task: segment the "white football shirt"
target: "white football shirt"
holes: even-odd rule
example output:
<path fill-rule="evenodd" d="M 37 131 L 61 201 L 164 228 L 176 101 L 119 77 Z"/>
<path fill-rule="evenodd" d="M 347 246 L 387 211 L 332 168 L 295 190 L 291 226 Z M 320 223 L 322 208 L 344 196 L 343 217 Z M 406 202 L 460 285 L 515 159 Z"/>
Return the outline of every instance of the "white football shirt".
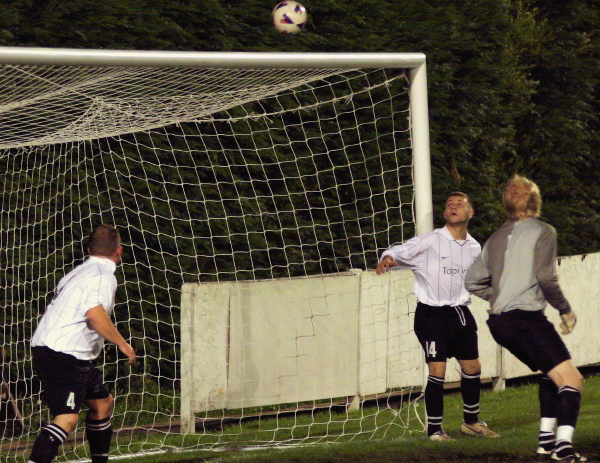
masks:
<path fill-rule="evenodd" d="M 415 277 L 414 294 L 419 302 L 433 306 L 451 306 L 466 305 L 470 303 L 470 294 L 466 289 L 464 283 L 465 274 L 481 250 L 481 246 L 468 232 L 465 240 L 455 240 L 446 226 L 428 233 L 414 237 L 402 244 L 393 246 L 383 252 L 381 258 L 391 256 L 399 266 L 394 268 L 407 268 L 413 270 Z"/>
<path fill-rule="evenodd" d="M 117 265 L 110 259 L 91 255 L 86 261 L 75 268 L 61 279 L 56 289 L 54 296 L 40 322 L 34 334 L 31 342 L 31 346 L 45 346 L 55 351 L 69 354 L 81 360 L 91 360 L 97 358 L 100 353 L 105 340 L 89 325 L 86 315 L 87 311 L 97 306 L 101 305 L 109 316 L 114 307 L 117 283 L 114 273 Z"/>

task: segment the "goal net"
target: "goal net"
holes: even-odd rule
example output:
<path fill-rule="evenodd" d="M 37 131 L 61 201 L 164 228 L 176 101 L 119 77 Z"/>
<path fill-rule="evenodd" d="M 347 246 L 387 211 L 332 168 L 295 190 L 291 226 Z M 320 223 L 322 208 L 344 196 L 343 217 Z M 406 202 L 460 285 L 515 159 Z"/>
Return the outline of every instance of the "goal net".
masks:
<path fill-rule="evenodd" d="M 424 57 L 419 54 L 323 54 L 135 52 L 0 48 L 0 163 L 1 167 L 0 256 L 2 376 L 1 453 L 16 461 L 24 461 L 42 423 L 50 418 L 32 367 L 29 341 L 59 279 L 85 258 L 84 239 L 101 222 L 119 227 L 125 251 L 116 275 L 119 283 L 114 314 L 116 326 L 136 348 L 140 360 L 130 368 L 112 345 L 107 345 L 98 363 L 115 398 L 113 455 L 187 449 L 213 450 L 258 446 L 276 446 L 396 437 L 422 430 L 416 401 L 423 376 L 421 353 L 412 330 L 412 276 L 401 271 L 376 277 L 372 271 L 382 250 L 432 227 Z M 81 425 L 61 448 L 62 459 L 89 458 Z"/>

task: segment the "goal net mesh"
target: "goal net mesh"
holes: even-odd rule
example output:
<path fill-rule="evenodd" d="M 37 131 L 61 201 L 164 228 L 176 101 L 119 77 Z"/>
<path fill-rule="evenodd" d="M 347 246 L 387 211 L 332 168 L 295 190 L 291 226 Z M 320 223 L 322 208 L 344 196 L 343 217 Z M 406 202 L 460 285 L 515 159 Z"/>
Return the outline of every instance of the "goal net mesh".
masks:
<path fill-rule="evenodd" d="M 217 285 L 312 278 L 374 268 L 381 250 L 414 234 L 412 168 L 407 77 L 402 70 L 280 69 L 177 69 L 1 65 L 0 70 L 0 163 L 1 169 L 0 254 L 0 344 L 3 348 L 0 435 L 3 456 L 24 462 L 42 422 L 51 420 L 31 365 L 30 339 L 59 279 L 85 258 L 85 238 L 93 227 L 106 222 L 119 227 L 125 251 L 116 275 L 119 283 L 114 314 L 115 325 L 135 347 L 140 360 L 129 368 L 112 344 L 106 346 L 98 364 L 115 399 L 113 455 L 179 449 L 218 449 L 243 446 L 301 444 L 398 436 L 419 428 L 407 389 L 385 386 L 379 393 L 362 398 L 362 407 L 351 409 L 352 394 L 282 403 L 273 398 L 268 405 L 214 407 L 194 415 L 191 432 L 181 426 L 181 301 L 183 284 Z M 62 459 L 89 458 L 81 424 L 61 449 Z M 394 343 L 396 337 L 414 337 L 405 318 L 384 327 L 383 343 Z M 299 308 L 318 295 L 295 292 Z M 401 376 L 404 366 L 379 358 Z M 275 299 L 267 311 L 278 311 Z"/>

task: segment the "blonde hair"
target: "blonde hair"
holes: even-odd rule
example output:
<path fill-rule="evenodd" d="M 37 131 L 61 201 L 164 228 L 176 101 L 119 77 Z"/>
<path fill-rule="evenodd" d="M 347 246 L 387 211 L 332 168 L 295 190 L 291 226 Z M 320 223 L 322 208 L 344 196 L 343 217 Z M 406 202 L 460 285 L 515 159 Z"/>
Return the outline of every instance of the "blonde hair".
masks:
<path fill-rule="evenodd" d="M 541 213 L 542 201 L 541 194 L 538 186 L 532 181 L 517 174 L 515 174 L 507 183 L 504 191 L 503 200 L 505 208 L 507 213 L 507 217 L 512 220 L 521 220 L 530 217 L 539 217 Z"/>

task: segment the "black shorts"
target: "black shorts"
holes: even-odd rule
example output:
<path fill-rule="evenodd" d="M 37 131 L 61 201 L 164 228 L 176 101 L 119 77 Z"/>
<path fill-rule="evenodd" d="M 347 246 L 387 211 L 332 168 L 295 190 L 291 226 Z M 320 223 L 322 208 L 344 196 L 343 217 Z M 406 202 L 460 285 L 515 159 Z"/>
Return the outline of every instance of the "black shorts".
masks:
<path fill-rule="evenodd" d="M 445 362 L 449 358 L 454 357 L 458 360 L 473 360 L 479 358 L 477 328 L 476 321 L 467 306 L 458 306 L 454 307 L 448 306 L 439 307 L 418 303 L 416 308 L 414 325 L 415 333 L 424 350 L 426 362 Z"/>
<path fill-rule="evenodd" d="M 542 310 L 533 311 L 513 310 L 497 315 L 491 315 L 487 322 L 491 333 L 496 342 L 508 350 L 534 372 L 541 371 L 546 374 L 559 364 L 571 358 L 567 348 L 554 326 L 546 317 Z"/>
<path fill-rule="evenodd" d="M 53 417 L 62 414 L 79 414 L 82 405 L 86 400 L 103 399 L 109 397 L 110 393 L 104 384 L 100 373 L 91 361 L 80 360 L 69 354 L 58 352 L 46 347 L 32 347 L 34 369 L 42 385 L 44 400 L 48 406 Z"/>

